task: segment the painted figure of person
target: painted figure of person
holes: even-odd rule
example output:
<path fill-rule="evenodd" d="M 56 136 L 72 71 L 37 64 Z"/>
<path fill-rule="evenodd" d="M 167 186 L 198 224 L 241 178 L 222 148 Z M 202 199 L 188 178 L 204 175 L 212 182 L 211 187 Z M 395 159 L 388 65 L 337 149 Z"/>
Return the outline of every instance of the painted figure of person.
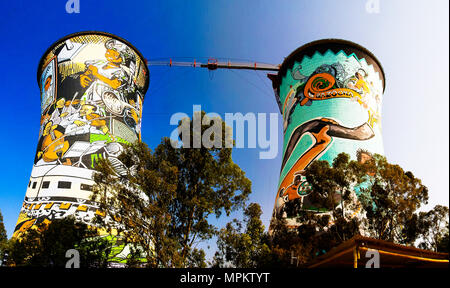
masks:
<path fill-rule="evenodd" d="M 128 67 L 126 67 L 124 54 L 120 51 L 119 46 L 116 46 L 114 41 L 109 41 L 104 44 L 106 49 L 105 56 L 106 60 L 96 60 L 86 61 L 87 70 L 80 76 L 80 85 L 84 88 L 88 88 L 85 92 L 82 98 L 85 102 L 95 101 L 101 101 L 103 92 L 109 90 L 119 90 L 123 88 L 127 85 L 130 78 L 130 72 Z"/>

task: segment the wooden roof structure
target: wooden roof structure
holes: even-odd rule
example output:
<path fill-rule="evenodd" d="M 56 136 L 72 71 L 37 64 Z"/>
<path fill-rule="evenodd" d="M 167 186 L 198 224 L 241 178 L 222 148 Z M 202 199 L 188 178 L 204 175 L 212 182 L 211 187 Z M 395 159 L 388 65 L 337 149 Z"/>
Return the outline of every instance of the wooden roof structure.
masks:
<path fill-rule="evenodd" d="M 388 241 L 381 240 L 360 236 L 356 236 L 351 239 L 330 250 L 329 252 L 318 257 L 306 265 L 307 268 L 363 268 L 367 265 L 372 267 L 387 268 L 449 268 L 449 254 L 420 249 L 414 247 L 396 244 Z M 378 265 L 374 263 L 373 259 L 378 251 L 379 258 Z"/>

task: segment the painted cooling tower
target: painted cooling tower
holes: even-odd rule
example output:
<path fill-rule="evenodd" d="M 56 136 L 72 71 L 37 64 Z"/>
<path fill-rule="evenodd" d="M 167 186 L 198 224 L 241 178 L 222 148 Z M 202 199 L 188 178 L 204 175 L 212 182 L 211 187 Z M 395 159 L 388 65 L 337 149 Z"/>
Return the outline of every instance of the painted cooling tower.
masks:
<path fill-rule="evenodd" d="M 276 197 L 273 217 L 287 218 L 288 224 L 294 224 L 293 220 L 299 210 L 325 211 L 312 203 L 311 190 L 303 174 L 305 168 L 314 160 L 327 160 L 330 164 L 339 153 L 344 152 L 359 161 L 365 161 L 373 153 L 384 154 L 381 130 L 381 105 L 384 88 L 384 75 L 381 65 L 371 52 L 357 44 L 348 41 L 336 39 L 327 39 L 312 42 L 301 47 L 289 55 L 281 65 L 278 75 L 271 75 L 278 104 L 283 117 L 284 142 L 283 149 L 283 157 L 279 185 Z M 286 209 L 287 206 L 300 207 L 296 210 Z"/>
<path fill-rule="evenodd" d="M 52 45 L 42 57 L 38 67 L 38 81 L 41 99 L 41 116 L 39 138 L 34 164 L 23 204 L 13 236 L 18 238 L 22 232 L 37 224 L 73 215 L 77 220 L 88 224 L 95 214 L 102 214 L 90 199 L 93 182 L 92 177 L 95 166 L 99 159 L 108 158 L 119 174 L 124 172 L 123 165 L 117 157 L 123 150 L 122 143 L 131 143 L 141 138 L 141 120 L 143 99 L 149 84 L 149 73 L 144 58 L 130 43 L 112 34 L 88 31 L 74 34 L 64 37 Z"/>

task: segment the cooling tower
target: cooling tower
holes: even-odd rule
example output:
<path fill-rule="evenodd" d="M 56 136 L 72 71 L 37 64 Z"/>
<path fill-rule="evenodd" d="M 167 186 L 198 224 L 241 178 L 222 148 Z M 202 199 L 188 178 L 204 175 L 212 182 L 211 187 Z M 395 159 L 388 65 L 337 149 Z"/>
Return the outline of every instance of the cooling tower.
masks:
<path fill-rule="evenodd" d="M 359 45 L 352 42 L 338 39 L 326 39 L 312 42 L 297 49 L 286 58 L 280 67 L 278 75 L 270 75 L 279 107 L 283 117 L 283 156 L 279 184 L 274 207 L 273 217 L 287 219 L 288 225 L 293 226 L 297 224 L 294 219 L 303 210 L 326 212 L 322 207 L 318 207 L 311 199 L 312 191 L 303 174 L 305 169 L 315 160 L 327 160 L 330 164 L 339 153 L 344 152 L 359 161 L 366 161 L 374 153 L 383 154 L 381 119 L 382 96 L 384 89 L 384 75 L 381 65 L 372 53 Z M 288 206 L 297 208 L 292 211 Z"/>
<path fill-rule="evenodd" d="M 57 41 L 45 52 L 38 66 L 38 79 L 41 101 L 41 115 L 39 137 L 32 171 L 25 197 L 13 236 L 18 237 L 26 230 L 41 223 L 72 216 L 78 221 L 88 224 L 94 216 L 103 214 L 90 199 L 93 182 L 92 178 L 94 170 L 99 159 L 109 159 L 118 174 L 125 173 L 124 166 L 117 157 L 124 149 L 123 144 L 132 143 L 141 138 L 141 128 L 142 106 L 145 94 L 149 84 L 149 73 L 143 56 L 128 42 L 114 35 L 102 32 L 89 31 L 72 34 Z"/>

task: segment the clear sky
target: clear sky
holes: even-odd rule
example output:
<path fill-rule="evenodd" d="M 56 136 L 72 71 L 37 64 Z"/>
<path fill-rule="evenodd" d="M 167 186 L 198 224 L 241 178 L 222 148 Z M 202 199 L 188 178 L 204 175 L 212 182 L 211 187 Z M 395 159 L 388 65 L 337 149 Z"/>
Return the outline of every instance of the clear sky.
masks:
<path fill-rule="evenodd" d="M 4 138 L 0 143 L 2 162 L 0 177 L 0 206 L 9 238 L 13 231 L 25 193 L 31 171 L 39 133 L 40 104 L 36 73 L 39 58 L 52 43 L 65 35 L 80 31 L 95 30 L 113 33 L 131 42 L 148 59 L 186 57 L 204 60 L 209 57 L 239 59 L 278 64 L 291 52 L 305 43 L 322 38 L 342 38 L 358 43 L 372 51 L 383 65 L 386 76 L 386 87 L 383 103 L 383 134 L 385 153 L 389 161 L 412 171 L 430 189 L 429 209 L 438 204 L 449 205 L 449 4 L 447 0 L 433 0 L 421 1 L 379 0 L 379 13 L 369 13 L 366 9 L 367 0 L 267 1 L 218 0 L 210 1 L 118 1 L 80 0 L 80 14 L 68 14 L 65 9 L 66 0 L 50 1 L 15 0 L 2 2 L 0 16 L 2 78 L 2 129 Z M 154 148 L 163 136 L 169 136 L 174 127 L 169 124 L 170 116 L 178 111 L 192 115 L 192 105 L 202 105 L 203 111 L 220 113 L 279 113 L 270 83 L 262 72 L 246 71 L 210 71 L 190 68 L 151 68 L 150 87 L 144 102 L 142 132 L 144 141 Z M 267 226 L 271 215 L 278 182 L 281 159 L 282 138 L 279 134 L 279 156 L 270 160 L 259 160 L 259 149 L 236 149 L 233 153 L 234 161 L 239 164 L 253 183 L 251 201 L 259 203 L 263 209 L 263 222 Z M 282 129 L 281 116 L 278 122 L 280 134 Z"/>

